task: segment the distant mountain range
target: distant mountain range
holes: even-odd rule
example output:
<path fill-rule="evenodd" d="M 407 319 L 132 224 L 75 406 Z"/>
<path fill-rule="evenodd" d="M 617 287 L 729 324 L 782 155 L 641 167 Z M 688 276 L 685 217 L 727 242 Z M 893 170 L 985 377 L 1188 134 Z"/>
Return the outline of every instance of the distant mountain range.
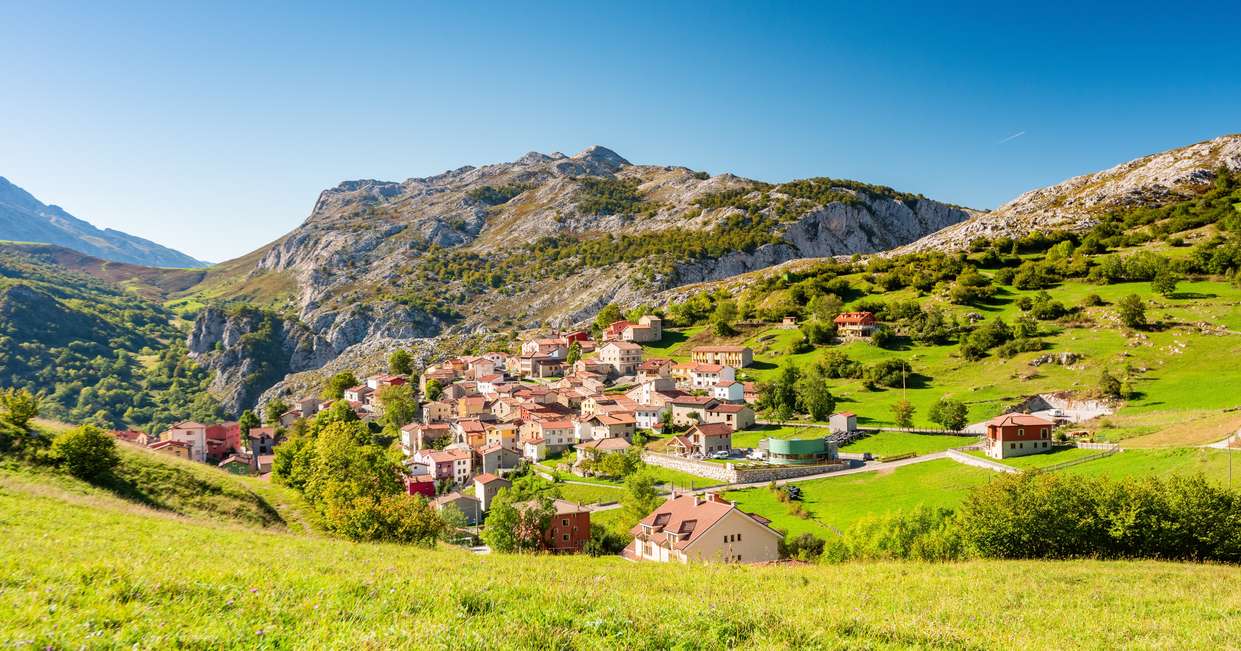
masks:
<path fill-rule="evenodd" d="M 111 229 L 99 229 L 93 225 L 70 214 L 58 206 L 44 204 L 23 189 L 0 176 L 0 240 L 54 244 L 107 260 L 156 267 L 185 268 L 202 268 L 211 264 L 142 238 Z"/>

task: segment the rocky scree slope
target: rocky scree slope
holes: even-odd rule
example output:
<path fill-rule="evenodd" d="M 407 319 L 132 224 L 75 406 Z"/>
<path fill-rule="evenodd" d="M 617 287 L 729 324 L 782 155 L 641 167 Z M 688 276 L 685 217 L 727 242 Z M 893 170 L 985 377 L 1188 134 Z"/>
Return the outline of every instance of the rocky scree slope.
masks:
<path fill-rule="evenodd" d="M 920 239 L 910 245 L 897 249 L 896 253 L 936 249 L 963 249 L 972 240 L 981 237 L 1020 237 L 1037 230 L 1045 231 L 1058 229 L 1081 232 L 1095 225 L 1099 215 L 1112 210 L 1142 206 L 1157 206 L 1192 197 L 1207 190 L 1220 170 L 1234 172 L 1241 169 L 1241 134 L 1233 134 L 1136 159 L 1103 171 L 1071 178 L 1058 184 L 1026 192 L 993 211 L 979 213 L 970 219 Z"/>
<path fill-rule="evenodd" d="M 205 302 L 260 301 L 273 308 L 282 324 L 273 330 L 300 335 L 268 349 L 286 357 L 273 365 L 292 373 L 318 368 L 353 346 L 433 337 L 441 333 L 528 327 L 546 321 L 569 323 L 588 317 L 607 302 L 636 305 L 671 287 L 731 276 L 797 258 L 877 252 L 899 246 L 970 217 L 967 210 L 888 188 L 832 179 L 810 179 L 775 185 L 726 174 L 712 176 L 683 167 L 633 164 L 607 148 L 595 146 L 575 155 L 530 153 L 513 162 L 456 169 L 431 177 L 395 182 L 353 180 L 321 193 L 309 218 L 286 236 L 237 262 L 222 263 L 196 290 Z M 189 347 L 218 372 L 217 386 L 231 409 L 265 387 L 239 385 L 257 374 L 236 369 L 246 366 L 247 352 L 234 349 L 257 322 L 211 308 L 200 313 Z"/>

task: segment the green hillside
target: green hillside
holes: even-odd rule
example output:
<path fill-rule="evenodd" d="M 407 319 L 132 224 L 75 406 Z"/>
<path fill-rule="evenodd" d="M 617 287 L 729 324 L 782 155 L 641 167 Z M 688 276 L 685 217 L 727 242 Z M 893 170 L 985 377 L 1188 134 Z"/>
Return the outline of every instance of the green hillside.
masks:
<path fill-rule="evenodd" d="M 136 426 L 155 429 L 184 418 L 208 419 L 219 415 L 219 407 L 205 390 L 209 377 L 186 356 L 184 333 L 174 326 L 172 313 L 136 292 L 127 290 L 110 281 L 62 265 L 63 260 L 50 258 L 47 249 L 7 246 L 0 257 L 0 387 L 21 387 L 43 395 L 44 415 L 75 423 L 89 422 L 106 427 Z"/>
<path fill-rule="evenodd" d="M 447 547 L 431 551 L 396 546 L 351 543 L 241 525 L 234 521 L 173 516 L 69 483 L 8 470 L 0 478 L 0 645 L 40 648 L 133 648 L 206 647 L 217 648 L 623 648 L 627 649 L 808 648 L 1225 648 L 1235 643 L 1241 595 L 1234 587 L 1241 574 L 1237 567 L 1150 562 L 1047 562 L 883 563 L 769 567 L 652 565 L 585 557 L 478 556 Z"/>

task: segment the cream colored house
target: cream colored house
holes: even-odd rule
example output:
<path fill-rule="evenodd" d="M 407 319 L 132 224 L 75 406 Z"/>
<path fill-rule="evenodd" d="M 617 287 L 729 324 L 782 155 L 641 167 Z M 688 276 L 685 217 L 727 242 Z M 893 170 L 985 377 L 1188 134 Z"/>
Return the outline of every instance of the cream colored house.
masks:
<path fill-rule="evenodd" d="M 716 562 L 751 563 L 779 560 L 779 544 L 784 536 L 768 526 L 767 520 L 740 510 L 716 494 L 703 495 L 687 495 L 671 498 L 641 521 L 630 531 L 634 538 L 623 554 L 631 559 L 665 562 Z"/>

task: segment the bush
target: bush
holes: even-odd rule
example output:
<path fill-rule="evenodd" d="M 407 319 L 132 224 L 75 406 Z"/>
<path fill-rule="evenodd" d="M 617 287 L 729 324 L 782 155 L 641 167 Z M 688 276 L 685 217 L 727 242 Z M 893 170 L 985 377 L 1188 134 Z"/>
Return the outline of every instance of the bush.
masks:
<path fill-rule="evenodd" d="M 86 481 L 95 482 L 107 475 L 119 461 L 115 439 L 93 426 L 85 425 L 62 433 L 55 437 L 52 446 L 53 455 L 62 462 L 71 474 Z"/>

